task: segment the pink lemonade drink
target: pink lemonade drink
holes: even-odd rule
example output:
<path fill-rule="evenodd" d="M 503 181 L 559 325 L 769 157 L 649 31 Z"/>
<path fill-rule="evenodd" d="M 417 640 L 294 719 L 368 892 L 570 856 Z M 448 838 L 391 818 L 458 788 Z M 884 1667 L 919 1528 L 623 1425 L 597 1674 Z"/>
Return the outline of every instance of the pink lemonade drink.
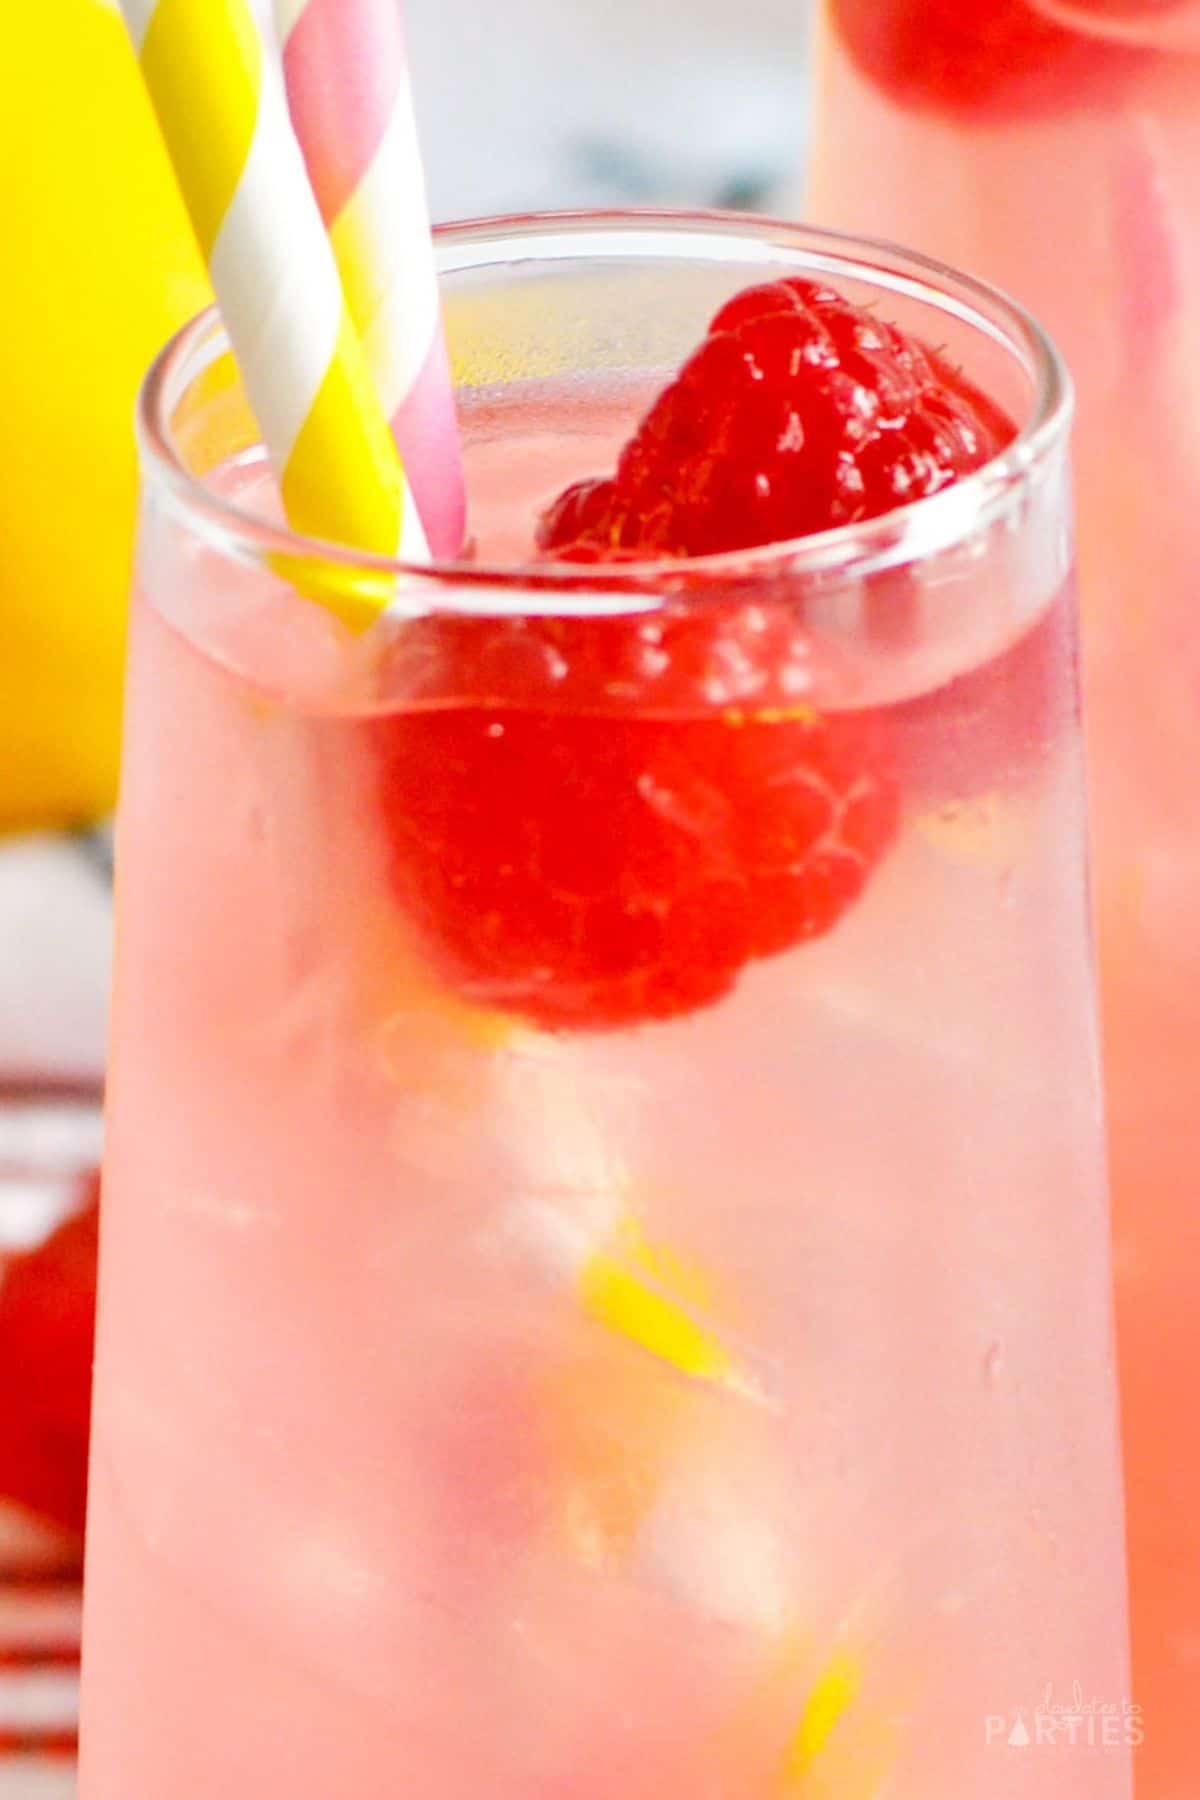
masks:
<path fill-rule="evenodd" d="M 218 325 L 206 315 L 170 346 L 148 382 L 141 423 L 145 470 L 119 855 L 119 933 L 88 1544 L 82 1785 L 83 1800 L 392 1800 L 1129 1800 L 1129 1718 L 1062 1716 L 1072 1697 L 1128 1691 L 1104 1174 L 1085 886 L 1085 826 L 1075 682 L 1064 376 L 1038 328 L 992 292 L 902 252 L 745 220 L 583 218 L 464 227 L 441 236 L 442 285 L 464 435 L 474 561 L 417 574 L 302 543 L 277 526 L 263 459 Z M 585 560 L 580 546 L 613 484 L 576 493 L 546 517 L 579 533 L 575 561 L 538 556 L 533 524 L 566 481 L 601 474 L 716 309 L 756 282 L 818 349 L 835 329 L 890 332 L 871 366 L 821 364 L 824 396 L 878 420 L 908 380 L 942 413 L 942 448 L 999 433 L 997 453 L 917 504 L 786 544 L 683 560 Z M 698 525 L 715 529 L 734 501 L 694 437 L 672 436 L 662 522 L 703 493 Z M 319 602 L 364 582 L 392 595 L 387 616 L 356 639 Z M 837 463 L 839 482 L 868 481 L 884 450 L 865 427 Z"/>
<path fill-rule="evenodd" d="M 1200 1677 L 1200 1436 L 1176 1422 L 1191 1415 L 1200 1348 L 1195 1199 L 1200 1173 L 1194 1098 L 1200 1085 L 1200 936 L 1200 793 L 1192 772 L 1200 749 L 1200 636 L 1195 623 L 1192 576 L 1200 554 L 1200 515 L 1191 493 L 1200 435 L 1200 8 L 1160 0 L 826 0 L 820 48 L 820 112 L 809 200 L 815 218 L 852 229 L 902 235 L 1020 296 L 1052 330 L 1076 379 L 1084 654 L 1116 1243 L 1117 1318 L 1127 1475 L 1135 1692 L 1147 1719 L 1138 1780 L 1143 1800 L 1192 1800 L 1200 1790 L 1200 1739 L 1191 1722 Z"/>

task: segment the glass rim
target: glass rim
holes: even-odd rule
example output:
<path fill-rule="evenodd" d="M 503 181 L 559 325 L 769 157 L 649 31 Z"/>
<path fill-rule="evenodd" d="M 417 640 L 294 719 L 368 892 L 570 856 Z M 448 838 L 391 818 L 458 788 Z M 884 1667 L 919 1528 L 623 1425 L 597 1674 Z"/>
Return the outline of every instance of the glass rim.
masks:
<path fill-rule="evenodd" d="M 173 439 L 172 413 L 192 383 L 231 348 L 216 304 L 208 306 L 173 334 L 150 365 L 139 392 L 135 420 L 143 486 L 156 480 L 195 533 L 242 559 L 266 564 L 277 557 L 303 558 L 330 583 L 393 579 L 443 593 L 446 610 L 461 610 L 453 591 L 537 591 L 551 595 L 663 593 L 717 588 L 766 574 L 860 577 L 937 554 L 993 521 L 1055 453 L 1068 432 L 1073 411 L 1072 382 L 1053 340 L 1030 313 L 998 287 L 888 240 L 795 223 L 766 215 L 716 210 L 647 208 L 546 211 L 475 218 L 434 226 L 440 273 L 454 272 L 453 251 L 491 246 L 506 250 L 509 266 L 539 258 L 535 248 L 513 254 L 522 239 L 568 242 L 575 257 L 635 256 L 630 240 L 654 235 L 683 256 L 709 253 L 728 266 L 738 260 L 716 247 L 733 239 L 764 252 L 774 244 L 782 274 L 796 255 L 805 255 L 821 274 L 879 284 L 914 298 L 940 302 L 1024 363 L 1033 386 L 1030 415 L 1009 445 L 975 472 L 938 492 L 877 517 L 786 540 L 703 556 L 603 563 L 408 561 L 305 535 L 241 505 L 188 468 Z"/>

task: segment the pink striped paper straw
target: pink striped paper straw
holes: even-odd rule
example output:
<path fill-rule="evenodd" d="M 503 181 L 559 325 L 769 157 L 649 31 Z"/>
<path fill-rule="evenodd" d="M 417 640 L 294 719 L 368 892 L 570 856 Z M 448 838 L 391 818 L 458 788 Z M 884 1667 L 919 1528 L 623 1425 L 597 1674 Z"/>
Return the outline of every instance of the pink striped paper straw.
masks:
<path fill-rule="evenodd" d="M 463 477 L 451 379 L 441 323 L 427 205 L 398 0 L 275 0 L 289 108 L 340 271 L 348 305 L 393 430 L 432 556 L 453 557 L 461 550 L 465 526 Z"/>

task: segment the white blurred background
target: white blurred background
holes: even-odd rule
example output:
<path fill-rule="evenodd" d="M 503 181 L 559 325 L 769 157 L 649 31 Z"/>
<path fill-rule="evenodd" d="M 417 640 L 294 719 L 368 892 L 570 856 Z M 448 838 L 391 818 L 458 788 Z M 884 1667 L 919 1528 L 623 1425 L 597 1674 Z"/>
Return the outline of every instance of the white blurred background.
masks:
<path fill-rule="evenodd" d="M 618 203 L 741 206 L 767 211 L 794 210 L 805 120 L 807 0 L 511 0 L 496 10 L 484 0 L 406 0 L 409 42 L 433 216 L 442 219 L 509 210 Z"/>

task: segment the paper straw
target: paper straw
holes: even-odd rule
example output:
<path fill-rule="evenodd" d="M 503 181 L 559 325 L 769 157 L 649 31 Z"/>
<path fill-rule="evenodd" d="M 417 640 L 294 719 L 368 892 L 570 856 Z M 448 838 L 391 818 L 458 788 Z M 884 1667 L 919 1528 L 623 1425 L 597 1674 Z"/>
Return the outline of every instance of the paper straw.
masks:
<path fill-rule="evenodd" d="M 414 506 L 407 503 L 403 470 L 348 310 L 337 270 L 290 123 L 279 77 L 265 62 L 262 43 L 246 0 L 122 0 L 122 9 L 246 387 L 273 463 L 289 523 L 302 532 L 374 552 L 422 557 L 426 549 Z M 384 584 L 357 583 L 313 595 L 357 627 L 379 613 L 388 598 Z"/>
<path fill-rule="evenodd" d="M 434 261 L 399 0 L 275 0 L 288 102 L 320 211 L 330 235 L 350 310 L 403 459 L 432 553 L 451 558 L 461 551 L 465 520 L 462 468 L 452 386 L 441 323 Z"/>

